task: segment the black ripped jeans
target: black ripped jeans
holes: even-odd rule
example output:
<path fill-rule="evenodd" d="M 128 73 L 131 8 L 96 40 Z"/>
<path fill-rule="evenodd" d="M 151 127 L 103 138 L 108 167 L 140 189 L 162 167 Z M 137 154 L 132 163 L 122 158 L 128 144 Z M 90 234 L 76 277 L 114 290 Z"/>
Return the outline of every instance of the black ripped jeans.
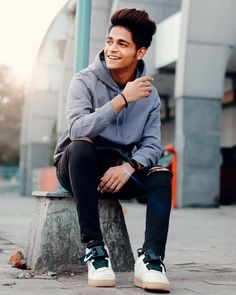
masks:
<path fill-rule="evenodd" d="M 74 196 L 76 204 L 80 226 L 82 242 L 86 243 L 92 240 L 101 240 L 103 239 L 100 227 L 98 208 L 98 198 L 103 197 L 110 197 L 121 199 L 130 199 L 136 196 L 147 195 L 148 200 L 146 214 L 146 221 L 145 240 L 142 248 L 145 250 L 151 249 L 157 252 L 164 260 L 165 252 L 165 248 L 167 237 L 171 204 L 171 172 L 154 172 L 147 176 L 147 170 L 144 169 L 132 175 L 129 180 L 121 189 L 118 193 L 112 194 L 107 193 L 101 194 L 97 190 L 100 178 L 108 168 L 122 163 L 122 158 L 119 153 L 113 150 L 104 150 L 96 149 L 93 143 L 85 141 L 79 140 L 77 141 L 72 141 L 67 147 L 62 156 L 57 164 L 57 176 L 60 184 Z"/>

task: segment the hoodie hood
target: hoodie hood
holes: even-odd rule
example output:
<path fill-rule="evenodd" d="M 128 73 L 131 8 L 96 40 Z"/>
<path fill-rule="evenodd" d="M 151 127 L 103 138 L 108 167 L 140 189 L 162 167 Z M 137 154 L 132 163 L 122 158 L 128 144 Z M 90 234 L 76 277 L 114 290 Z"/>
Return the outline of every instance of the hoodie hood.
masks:
<path fill-rule="evenodd" d="M 110 88 L 116 91 L 119 89 L 119 86 L 112 78 L 108 68 L 106 66 L 106 62 L 104 56 L 104 50 L 101 51 L 101 52 L 96 55 L 94 63 L 90 66 L 93 70 L 98 79 L 100 80 L 106 85 Z M 136 78 L 138 78 L 145 75 L 146 73 L 146 68 L 144 63 L 143 60 L 139 60 L 137 66 L 135 77 Z"/>

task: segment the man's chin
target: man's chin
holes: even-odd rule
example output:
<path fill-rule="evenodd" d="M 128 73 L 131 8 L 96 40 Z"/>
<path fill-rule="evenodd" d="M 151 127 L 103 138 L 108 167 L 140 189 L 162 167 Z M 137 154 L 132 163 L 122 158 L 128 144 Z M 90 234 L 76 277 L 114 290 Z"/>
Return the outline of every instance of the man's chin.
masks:
<path fill-rule="evenodd" d="M 113 65 L 111 65 L 107 64 L 107 68 L 110 70 L 119 70 L 120 68 L 120 67 Z"/>
<path fill-rule="evenodd" d="M 119 67 L 117 63 L 113 62 L 109 61 L 111 60 L 106 60 L 106 65 L 109 70 L 112 70 L 119 69 Z"/>

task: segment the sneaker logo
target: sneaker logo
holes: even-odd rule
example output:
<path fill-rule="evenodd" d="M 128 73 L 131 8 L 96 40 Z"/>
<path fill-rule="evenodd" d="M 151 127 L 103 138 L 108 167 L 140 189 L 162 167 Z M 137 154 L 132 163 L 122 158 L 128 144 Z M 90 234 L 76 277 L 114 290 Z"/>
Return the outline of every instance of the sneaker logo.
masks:
<path fill-rule="evenodd" d="M 92 251 L 88 253 L 89 254 L 85 256 L 83 262 L 84 260 L 84 264 L 85 263 L 91 259 L 93 255 L 93 252 Z"/>

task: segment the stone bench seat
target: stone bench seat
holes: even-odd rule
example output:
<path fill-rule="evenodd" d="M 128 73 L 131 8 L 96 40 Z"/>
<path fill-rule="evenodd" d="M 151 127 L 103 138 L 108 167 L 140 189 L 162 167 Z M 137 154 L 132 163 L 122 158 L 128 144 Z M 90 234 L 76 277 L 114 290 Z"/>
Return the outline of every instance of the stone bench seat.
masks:
<path fill-rule="evenodd" d="M 35 191 L 31 194 L 35 199 L 36 203 L 35 210 L 33 214 L 28 239 L 26 246 L 25 253 L 27 265 L 37 272 L 42 273 L 48 271 L 53 271 L 59 273 L 69 272 L 77 273 L 86 270 L 86 266 L 82 266 L 78 258 L 83 255 L 85 250 L 85 245 L 80 242 L 80 231 L 74 198 L 68 192 L 64 191 L 52 192 Z M 110 199 L 99 199 L 99 205 L 100 223 L 105 243 L 109 249 L 112 266 L 115 271 L 133 271 L 134 259 L 125 222 L 121 205 L 118 200 Z"/>

